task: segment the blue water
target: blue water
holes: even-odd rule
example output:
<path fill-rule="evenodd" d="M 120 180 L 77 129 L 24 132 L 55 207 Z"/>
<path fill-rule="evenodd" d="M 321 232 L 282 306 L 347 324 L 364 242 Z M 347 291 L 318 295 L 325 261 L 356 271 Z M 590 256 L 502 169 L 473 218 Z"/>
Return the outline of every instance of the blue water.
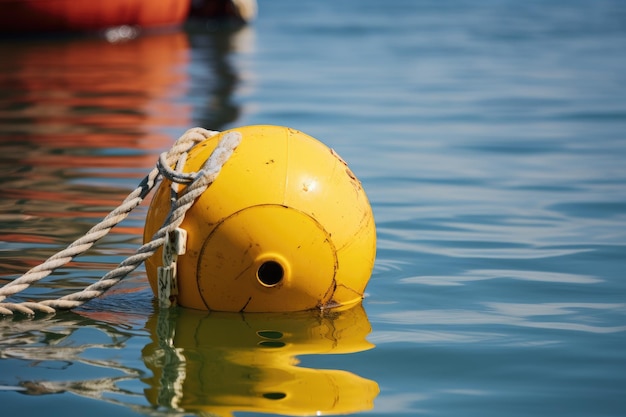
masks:
<path fill-rule="evenodd" d="M 621 1 L 468 1 L 362 0 L 260 1 L 260 18 L 240 31 L 187 30 L 111 45 L 97 39 L 0 42 L 0 272 L 0 282 L 14 278 L 81 235 L 120 202 L 180 134 L 194 125 L 218 129 L 261 123 L 291 126 L 324 141 L 342 156 L 362 182 L 372 204 L 378 231 L 377 259 L 362 310 L 321 318 L 304 314 L 286 318 L 235 317 L 188 312 L 158 313 L 141 268 L 106 296 L 78 310 L 41 320 L 0 320 L 0 397 L 3 415 L 201 415 L 315 415 L 318 410 L 358 415 L 499 416 L 625 416 L 626 408 L 626 3 Z M 83 287 L 105 273 L 139 246 L 146 209 L 144 205 L 98 247 L 22 298 L 52 298 Z"/>

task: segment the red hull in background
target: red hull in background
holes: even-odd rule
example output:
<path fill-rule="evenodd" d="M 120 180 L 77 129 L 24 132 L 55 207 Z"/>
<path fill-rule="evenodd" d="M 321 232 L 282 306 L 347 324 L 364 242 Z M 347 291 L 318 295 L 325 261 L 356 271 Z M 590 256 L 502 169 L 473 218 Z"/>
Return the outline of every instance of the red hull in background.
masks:
<path fill-rule="evenodd" d="M 126 25 L 144 28 L 156 28 L 177 26 L 183 23 L 188 16 L 191 0 L 13 0 L 0 0 L 0 32 L 5 33 L 77 32 L 89 32 L 103 30 L 113 27 Z"/>

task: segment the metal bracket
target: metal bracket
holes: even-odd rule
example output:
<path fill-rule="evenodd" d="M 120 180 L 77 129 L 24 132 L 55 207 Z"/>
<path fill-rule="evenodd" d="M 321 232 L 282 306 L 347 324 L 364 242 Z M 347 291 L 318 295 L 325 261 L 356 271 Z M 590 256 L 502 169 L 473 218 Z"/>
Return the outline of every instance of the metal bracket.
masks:
<path fill-rule="evenodd" d="M 177 227 L 174 231 L 166 233 L 162 259 L 163 261 L 163 266 L 157 268 L 158 282 L 157 280 L 159 305 L 167 308 L 176 305 L 178 293 L 177 270 L 176 262 L 179 255 L 183 255 L 186 251 L 187 235 L 186 230 Z"/>

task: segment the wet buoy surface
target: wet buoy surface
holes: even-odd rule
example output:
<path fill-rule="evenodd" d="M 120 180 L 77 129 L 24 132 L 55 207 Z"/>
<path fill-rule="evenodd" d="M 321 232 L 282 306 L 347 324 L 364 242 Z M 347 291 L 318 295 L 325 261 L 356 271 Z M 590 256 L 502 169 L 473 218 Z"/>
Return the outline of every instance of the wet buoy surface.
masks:
<path fill-rule="evenodd" d="M 276 126 L 246 126 L 223 132 L 197 145 L 190 151 L 184 168 L 185 172 L 199 171 L 223 135 L 234 130 L 242 135 L 241 142 L 223 168 L 215 181 L 193 204 L 180 227 L 187 232 L 186 252 L 177 259 L 177 303 L 181 306 L 204 310 L 261 312 L 296 311 L 354 304 L 361 300 L 373 267 L 376 249 L 374 219 L 368 199 L 359 181 L 340 157 L 331 149 L 317 140 L 297 130 Z M 149 241 L 165 220 L 170 209 L 170 181 L 164 181 L 156 192 L 148 212 L 143 241 Z M 152 290 L 157 294 L 157 270 L 162 264 L 161 249 L 145 263 Z"/>

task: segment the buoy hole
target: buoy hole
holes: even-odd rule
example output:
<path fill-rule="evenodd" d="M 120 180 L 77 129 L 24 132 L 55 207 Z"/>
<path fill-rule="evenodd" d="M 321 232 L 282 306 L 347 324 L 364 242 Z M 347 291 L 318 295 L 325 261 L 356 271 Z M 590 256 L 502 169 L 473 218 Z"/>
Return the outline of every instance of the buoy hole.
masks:
<path fill-rule="evenodd" d="M 263 338 L 268 339 L 275 339 L 273 340 L 279 339 L 283 337 L 283 333 L 279 331 L 266 330 L 262 330 L 257 332 L 257 335 Z"/>
<path fill-rule="evenodd" d="M 263 393 L 262 396 L 267 399 L 274 400 L 280 400 L 286 398 L 286 393 L 280 392 L 269 392 L 267 393 Z"/>
<path fill-rule="evenodd" d="M 258 346 L 266 348 L 281 348 L 286 346 L 286 343 L 279 341 L 267 340 L 262 341 L 258 342 Z"/>
<path fill-rule="evenodd" d="M 261 264 L 257 272 L 257 277 L 260 282 L 265 286 L 272 287 L 278 284 L 283 279 L 284 273 L 283 267 L 278 262 L 269 260 Z"/>

